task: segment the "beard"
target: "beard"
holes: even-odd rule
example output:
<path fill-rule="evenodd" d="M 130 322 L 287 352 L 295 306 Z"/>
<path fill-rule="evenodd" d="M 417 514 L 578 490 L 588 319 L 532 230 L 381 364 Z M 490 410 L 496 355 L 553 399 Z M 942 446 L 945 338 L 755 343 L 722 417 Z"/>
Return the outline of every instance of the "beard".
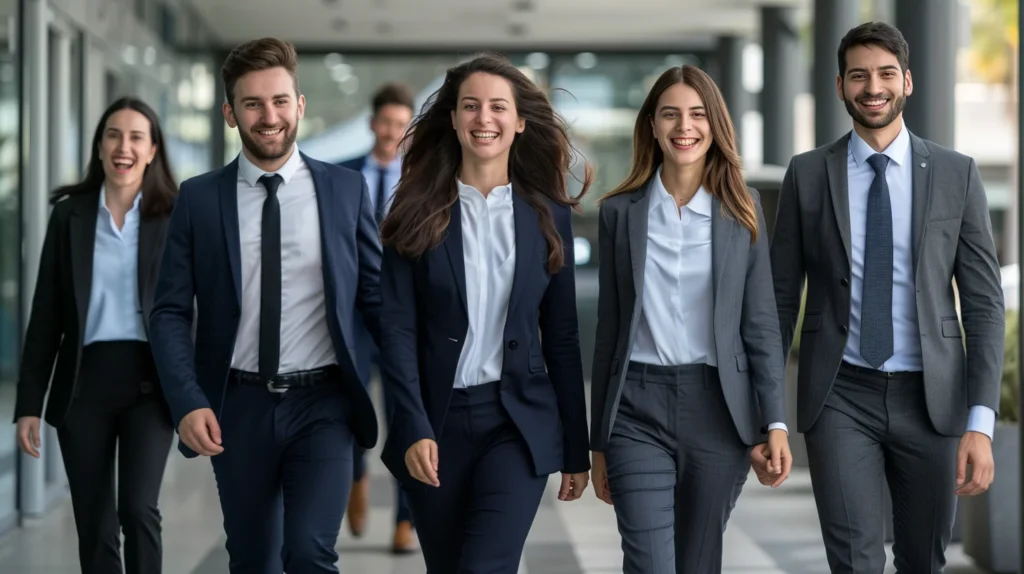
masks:
<path fill-rule="evenodd" d="M 261 124 L 247 130 L 239 129 L 238 132 L 244 148 L 256 159 L 262 161 L 271 161 L 279 159 L 290 153 L 296 140 L 297 132 L 297 122 L 272 127 Z M 274 129 L 278 127 L 283 129 L 284 139 L 279 143 L 260 143 L 253 133 L 261 130 Z"/>
<path fill-rule="evenodd" d="M 885 93 L 878 95 L 870 95 L 865 93 L 855 99 L 862 100 L 878 97 L 886 98 L 890 100 L 889 110 L 884 116 L 875 118 L 869 117 L 859 111 L 854 104 L 854 99 L 849 98 L 844 98 L 844 104 L 848 113 L 855 122 L 869 129 L 881 129 L 891 124 L 901 114 L 904 109 L 906 101 L 906 96 L 902 93 L 898 96 L 892 96 L 891 94 Z"/>

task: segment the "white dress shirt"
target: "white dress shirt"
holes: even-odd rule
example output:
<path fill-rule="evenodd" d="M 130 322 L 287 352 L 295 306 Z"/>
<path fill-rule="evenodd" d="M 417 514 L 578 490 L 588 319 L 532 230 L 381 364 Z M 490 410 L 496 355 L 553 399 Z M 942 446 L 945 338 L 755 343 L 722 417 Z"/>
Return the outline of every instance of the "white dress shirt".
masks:
<path fill-rule="evenodd" d="M 494 187 L 486 197 L 480 191 L 459 181 L 458 185 L 465 270 L 468 329 L 458 362 L 454 384 L 457 389 L 500 380 L 503 364 L 504 331 L 514 275 L 516 256 L 512 185 Z"/>
<path fill-rule="evenodd" d="M 893 225 L 893 281 L 892 304 L 893 330 L 893 355 L 880 366 L 879 371 L 923 371 L 923 361 L 918 318 L 912 244 L 913 184 L 913 158 L 909 132 L 904 124 L 896 139 L 881 153 L 889 157 L 885 175 L 890 197 Z M 874 170 L 867 161 L 876 152 L 853 130 L 848 148 L 847 169 L 851 243 L 851 308 L 847 346 L 844 352 L 844 361 L 863 367 L 872 368 L 860 355 L 860 320 L 862 299 L 868 193 L 875 176 Z M 996 414 L 991 408 L 981 405 L 971 407 L 967 429 L 993 437 Z"/>
<path fill-rule="evenodd" d="M 93 255 L 93 272 L 83 345 L 101 341 L 148 341 L 139 299 L 138 278 L 138 252 L 141 216 L 140 207 L 142 193 L 138 193 L 131 208 L 126 212 L 122 228 L 118 228 L 107 206 L 105 184 L 100 190 Z"/>
<path fill-rule="evenodd" d="M 337 362 L 326 320 L 318 204 L 311 172 L 294 147 L 292 153 L 284 165 L 276 172 L 283 180 L 277 191 L 281 214 L 281 271 L 282 277 L 280 373 L 314 369 Z M 261 239 L 262 211 L 267 192 L 258 179 L 267 173 L 239 153 L 238 163 L 237 197 L 239 218 L 242 295 L 241 313 L 231 368 L 258 373 L 261 282 Z"/>
<path fill-rule="evenodd" d="M 686 205 L 679 207 L 664 185 L 660 166 L 649 192 L 651 196 L 648 217 L 648 233 L 641 312 L 629 360 L 641 363 L 666 366 L 693 364 L 717 365 L 713 326 L 714 302 L 712 250 L 712 197 L 702 185 Z M 768 429 L 788 430 L 784 423 L 777 421 L 768 425 Z"/>

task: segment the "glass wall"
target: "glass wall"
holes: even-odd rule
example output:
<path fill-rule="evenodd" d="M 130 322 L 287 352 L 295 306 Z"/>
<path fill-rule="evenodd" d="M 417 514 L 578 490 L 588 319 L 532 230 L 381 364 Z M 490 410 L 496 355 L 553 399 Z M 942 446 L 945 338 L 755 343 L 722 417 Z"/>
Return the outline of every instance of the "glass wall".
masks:
<path fill-rule="evenodd" d="M 14 425 L 8 424 L 12 419 L 19 350 L 20 220 L 19 204 L 20 126 L 20 101 L 19 49 L 16 32 L 20 29 L 18 17 L 19 0 L 0 0 L 0 424 L 0 520 L 0 531 L 13 524 L 16 517 L 16 496 L 17 457 L 15 448 Z"/>

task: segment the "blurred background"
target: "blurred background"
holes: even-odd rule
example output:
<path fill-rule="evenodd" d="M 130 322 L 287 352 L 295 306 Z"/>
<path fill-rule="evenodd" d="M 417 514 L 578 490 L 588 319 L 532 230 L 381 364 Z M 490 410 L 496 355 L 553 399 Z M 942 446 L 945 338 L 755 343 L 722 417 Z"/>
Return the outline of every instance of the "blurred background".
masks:
<path fill-rule="evenodd" d="M 268 34 L 292 41 L 300 52 L 299 79 L 308 107 L 299 128 L 299 146 L 309 156 L 335 163 L 367 153 L 374 141 L 369 126 L 371 94 L 385 82 L 402 82 L 414 90 L 418 108 L 440 84 L 446 69 L 485 49 L 503 52 L 550 95 L 556 109 L 567 119 L 580 158 L 574 171 L 581 176 L 584 160 L 596 166 L 596 182 L 575 221 L 579 304 L 584 363 L 589 377 L 597 294 L 596 199 L 622 180 L 629 167 L 634 116 L 654 79 L 668 67 L 689 63 L 705 68 L 720 85 L 737 128 L 748 183 L 761 190 L 770 228 L 781 176 L 792 155 L 831 142 L 850 129 L 850 120 L 835 94 L 838 41 L 847 30 L 866 20 L 883 20 L 899 26 L 908 41 L 915 87 L 904 118 L 914 133 L 974 157 L 981 169 L 998 249 L 1009 313 L 1003 414 L 997 448 L 1000 487 L 968 513 L 972 528 L 957 527 L 956 544 L 966 544 L 971 567 L 1016 573 L 1020 561 L 1017 321 L 1019 17 L 1017 0 L 495 0 L 156 0 L 0 0 L 0 423 L 12 417 L 20 347 L 48 213 L 47 193 L 81 177 L 95 123 L 108 103 L 121 95 L 140 95 L 161 114 L 175 173 L 181 180 L 226 164 L 240 152 L 240 139 L 222 122 L 219 65 L 233 45 Z M 66 508 L 66 482 L 52 430 L 41 461 L 18 455 L 12 425 L 0 424 L 0 572 L 59 572 L 62 567 L 4 551 L 33 542 L 29 526 Z M 1012 552 L 1001 559 L 1013 569 L 999 569 L 999 548 Z M 796 435 L 797 464 L 806 464 Z M 962 542 L 966 530 L 985 534 Z M 824 553 L 807 562 L 821 568 Z"/>

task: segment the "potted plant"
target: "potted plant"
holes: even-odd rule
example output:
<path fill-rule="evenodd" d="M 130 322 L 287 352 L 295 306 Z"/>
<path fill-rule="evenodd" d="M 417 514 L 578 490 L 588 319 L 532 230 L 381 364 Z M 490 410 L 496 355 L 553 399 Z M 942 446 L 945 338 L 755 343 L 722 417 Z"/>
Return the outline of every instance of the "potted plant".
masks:
<path fill-rule="evenodd" d="M 1006 319 L 1006 338 L 1000 412 L 993 439 L 993 454 L 995 462 L 995 479 L 988 491 L 978 496 L 961 498 L 964 523 L 962 535 L 965 553 L 973 559 L 977 565 L 994 574 L 1017 573 L 1020 563 L 1020 445 L 1019 438 L 1020 390 L 1019 381 L 1020 359 L 1018 352 L 1019 318 L 1016 311 L 1008 311 Z"/>

